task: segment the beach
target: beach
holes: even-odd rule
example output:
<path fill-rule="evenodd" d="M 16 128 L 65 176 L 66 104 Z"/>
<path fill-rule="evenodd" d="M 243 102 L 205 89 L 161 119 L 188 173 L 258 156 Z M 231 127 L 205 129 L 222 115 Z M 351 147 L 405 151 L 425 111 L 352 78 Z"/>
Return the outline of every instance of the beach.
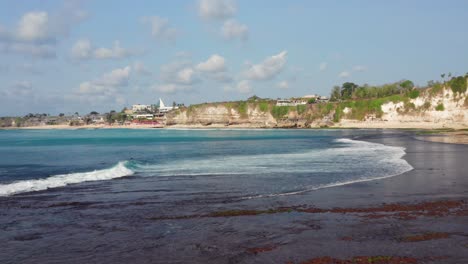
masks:
<path fill-rule="evenodd" d="M 448 144 L 420 140 L 425 135 L 416 135 L 414 131 L 382 131 L 343 132 L 349 139 L 406 148 L 404 158 L 414 169 L 393 177 L 333 186 L 289 195 L 268 196 L 258 199 L 238 199 L 233 193 L 225 194 L 202 186 L 194 199 L 172 198 L 172 191 L 162 184 L 158 190 L 145 190 L 145 180 L 137 186 L 130 185 L 133 176 L 95 184 L 90 182 L 51 191 L 35 192 L 0 198 L 0 225 L 3 231 L 0 240 L 3 246 L 0 256 L 0 263 L 130 263 L 371 263 L 425 263 L 468 263 L 467 245 L 468 193 L 467 163 L 468 145 Z M 109 195 L 111 183 L 119 191 Z"/>

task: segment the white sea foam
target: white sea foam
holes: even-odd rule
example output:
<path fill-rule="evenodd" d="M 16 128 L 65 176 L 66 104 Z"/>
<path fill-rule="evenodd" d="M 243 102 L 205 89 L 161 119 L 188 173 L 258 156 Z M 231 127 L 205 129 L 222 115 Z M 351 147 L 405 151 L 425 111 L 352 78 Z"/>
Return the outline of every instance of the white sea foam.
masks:
<path fill-rule="evenodd" d="M 316 190 L 356 183 L 383 179 L 395 176 L 414 169 L 406 160 L 402 158 L 405 154 L 405 148 L 348 139 L 337 139 L 333 145 L 325 149 L 312 149 L 304 152 L 290 153 L 221 156 L 209 158 L 175 161 L 162 164 L 138 164 L 135 168 L 141 175 L 170 177 L 171 176 L 222 176 L 233 177 L 245 175 L 254 178 L 260 176 L 270 178 L 255 182 L 255 186 L 247 186 L 253 189 L 258 188 L 260 194 L 246 197 L 246 199 L 279 196 L 294 195 Z M 281 182 L 276 181 L 292 175 L 293 176 Z M 302 174 L 299 180 L 293 175 Z M 272 184 L 261 184 L 263 180 Z"/>
<path fill-rule="evenodd" d="M 401 158 L 406 154 L 404 147 L 398 147 L 383 145 L 384 144 L 373 143 L 348 139 L 337 139 L 336 142 L 347 144 L 351 148 L 344 148 L 339 150 L 339 152 L 351 154 L 356 153 L 371 153 L 375 152 L 376 155 L 373 160 L 375 161 L 375 167 L 382 169 L 383 163 L 394 170 L 390 173 L 385 173 L 385 169 L 379 174 L 378 172 L 374 172 L 370 175 L 351 180 L 338 181 L 326 184 L 322 184 L 309 186 L 301 190 L 288 192 L 265 194 L 245 197 L 245 199 L 265 198 L 272 197 L 295 195 L 301 194 L 322 189 L 347 185 L 355 183 L 365 182 L 379 180 L 397 176 L 409 171 L 413 170 L 413 168 L 407 161 Z"/>
<path fill-rule="evenodd" d="M 300 173 L 318 173 L 322 172 L 331 173 L 336 172 L 336 173 L 370 166 L 366 173 L 374 175 L 365 175 L 374 178 L 396 174 L 400 174 L 413 168 L 401 157 L 405 154 L 404 147 L 399 147 L 387 146 L 382 144 L 359 141 L 348 139 L 338 139 L 335 141 L 344 145 L 340 147 L 334 147 L 326 149 L 314 149 L 302 152 L 290 153 L 218 156 L 209 158 L 185 160 L 176 160 L 161 164 L 136 164 L 135 170 L 151 176 L 194 176 L 250 174 L 250 175 Z"/>
<path fill-rule="evenodd" d="M 44 190 L 52 188 L 61 187 L 71 184 L 81 183 L 82 182 L 106 180 L 132 175 L 134 172 L 126 167 L 126 162 L 119 162 L 118 164 L 108 169 L 97 170 L 89 172 L 74 173 L 51 176 L 47 178 L 32 180 L 24 180 L 6 184 L 0 184 L 0 196 L 7 196 L 20 193 Z"/>

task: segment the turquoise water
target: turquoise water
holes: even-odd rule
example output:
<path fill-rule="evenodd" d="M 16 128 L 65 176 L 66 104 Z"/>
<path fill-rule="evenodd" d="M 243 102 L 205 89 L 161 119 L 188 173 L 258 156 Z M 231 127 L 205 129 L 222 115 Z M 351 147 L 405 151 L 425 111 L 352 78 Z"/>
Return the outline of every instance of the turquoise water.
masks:
<path fill-rule="evenodd" d="M 112 191 L 120 191 L 125 187 L 136 193 L 140 189 L 156 189 L 162 187 L 182 190 L 179 195 L 190 195 L 199 191 L 213 190 L 229 193 L 247 199 L 283 195 L 291 195 L 355 182 L 373 180 L 398 175 L 413 168 L 402 158 L 405 149 L 351 139 L 357 132 L 348 130 L 149 130 L 101 129 L 97 130 L 5 130 L 0 132 L 0 196 L 6 196 L 31 193 L 36 191 L 47 192 L 56 191 L 67 192 L 68 188 L 86 187 L 85 183 L 104 184 Z M 115 180 L 128 178 L 124 187 Z M 377 133 L 373 131 L 359 131 L 359 135 Z"/>

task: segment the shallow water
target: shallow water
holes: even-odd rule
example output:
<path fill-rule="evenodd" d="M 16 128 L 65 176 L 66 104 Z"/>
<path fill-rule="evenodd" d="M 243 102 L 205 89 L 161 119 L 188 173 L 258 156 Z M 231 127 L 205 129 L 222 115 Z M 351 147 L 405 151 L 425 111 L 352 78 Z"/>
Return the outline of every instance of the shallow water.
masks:
<path fill-rule="evenodd" d="M 185 192 L 202 192 L 214 189 L 220 192 L 234 194 L 238 198 L 251 198 L 293 194 L 350 183 L 377 179 L 398 175 L 413 168 L 402 157 L 405 153 L 403 148 L 348 139 L 348 131 L 251 130 L 88 130 L 66 131 L 21 131 L 1 131 L 0 150 L 0 196 L 5 196 L 28 192 L 49 190 L 70 185 L 77 187 L 84 182 L 96 182 L 94 186 L 99 186 L 98 181 L 111 181 L 118 178 L 133 176 L 127 184 L 134 185 L 144 181 L 146 187 L 157 188 L 161 185 L 169 185 L 172 190 L 182 187 Z M 105 182 L 106 186 L 114 187 L 111 183 Z M 115 191 L 120 191 L 117 184 Z"/>

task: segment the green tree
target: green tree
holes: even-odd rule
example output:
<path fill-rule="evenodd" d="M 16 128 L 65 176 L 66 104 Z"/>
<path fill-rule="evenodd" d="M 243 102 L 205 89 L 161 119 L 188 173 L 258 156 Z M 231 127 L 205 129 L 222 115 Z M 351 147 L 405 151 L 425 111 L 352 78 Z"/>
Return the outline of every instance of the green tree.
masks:
<path fill-rule="evenodd" d="M 402 82 L 401 81 L 400 85 L 404 92 L 407 92 L 413 89 L 414 88 L 414 84 L 413 82 L 409 80 L 406 80 Z"/>
<path fill-rule="evenodd" d="M 316 98 L 310 98 L 307 103 L 310 104 L 314 104 L 316 102 Z"/>
<path fill-rule="evenodd" d="M 344 99 L 350 99 L 352 96 L 354 92 L 358 87 L 359 86 L 351 82 L 346 82 L 345 84 L 344 82 L 341 88 L 341 98 Z"/>
<path fill-rule="evenodd" d="M 341 98 L 341 90 L 339 86 L 334 86 L 331 93 L 330 97 L 330 101 L 339 101 Z"/>
<path fill-rule="evenodd" d="M 467 89 L 467 80 L 462 76 L 457 76 L 459 77 L 455 77 L 450 80 L 449 84 L 451 88 L 454 93 L 464 93 Z"/>
<path fill-rule="evenodd" d="M 250 97 L 246 100 L 251 101 L 256 101 L 261 99 L 261 98 L 255 95 L 254 95 Z"/>

